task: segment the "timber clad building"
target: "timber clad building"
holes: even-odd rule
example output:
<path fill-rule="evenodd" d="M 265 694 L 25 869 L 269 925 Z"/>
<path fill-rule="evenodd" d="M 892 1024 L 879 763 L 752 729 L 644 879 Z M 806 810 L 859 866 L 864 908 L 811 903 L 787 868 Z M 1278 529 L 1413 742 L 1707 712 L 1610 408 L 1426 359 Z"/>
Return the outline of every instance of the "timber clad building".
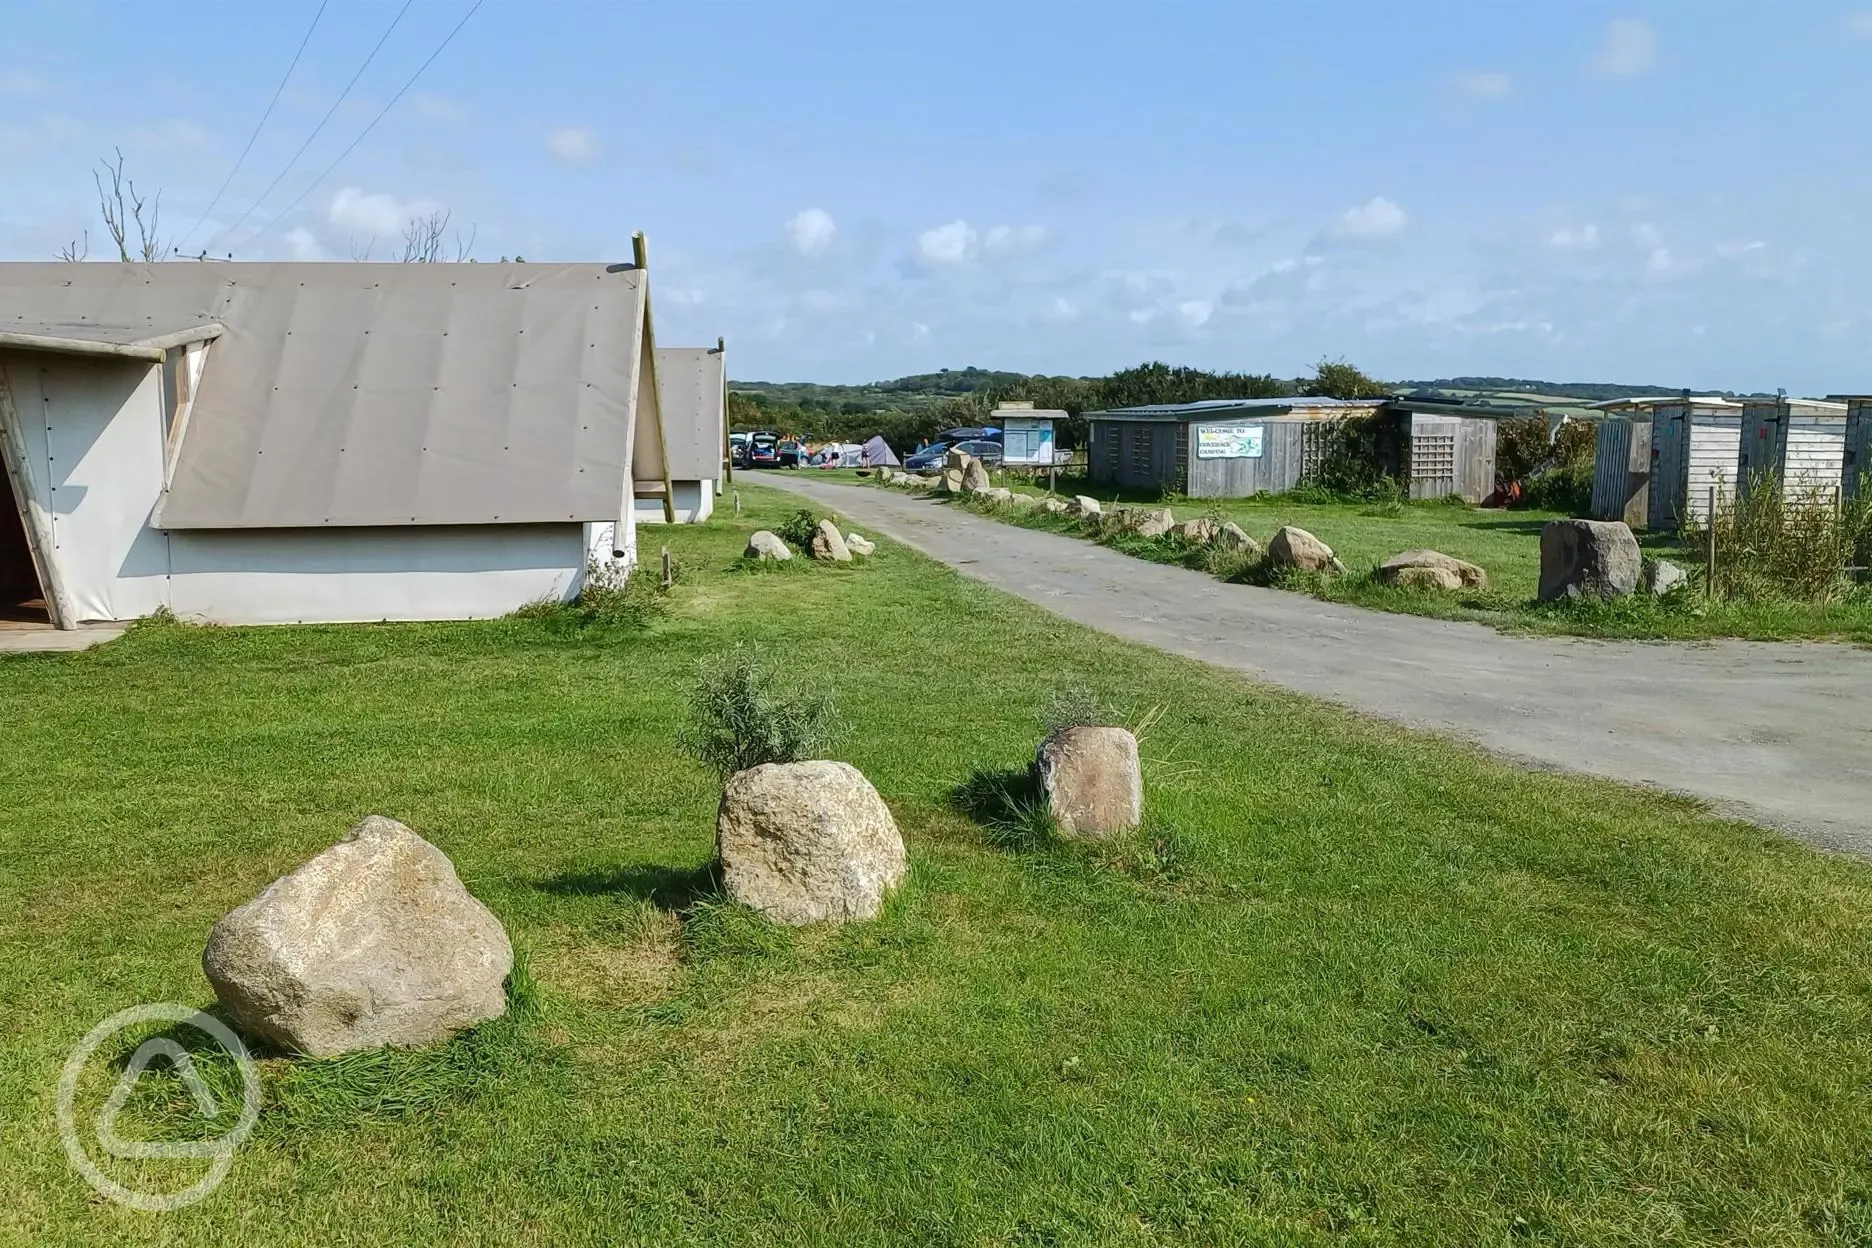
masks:
<path fill-rule="evenodd" d="M 1230 498 L 1291 490 L 1314 477 L 1328 451 L 1334 426 L 1347 419 L 1368 418 L 1375 421 L 1367 448 L 1373 459 L 1372 470 L 1406 481 L 1411 498 L 1443 498 L 1454 494 L 1478 503 L 1494 489 L 1496 423 L 1503 413 L 1483 413 L 1472 407 L 1401 400 L 1341 400 L 1326 398 L 1267 398 L 1142 406 L 1085 413 L 1090 426 L 1089 473 L 1095 483 L 1139 490 L 1159 489 L 1198 498 Z"/>

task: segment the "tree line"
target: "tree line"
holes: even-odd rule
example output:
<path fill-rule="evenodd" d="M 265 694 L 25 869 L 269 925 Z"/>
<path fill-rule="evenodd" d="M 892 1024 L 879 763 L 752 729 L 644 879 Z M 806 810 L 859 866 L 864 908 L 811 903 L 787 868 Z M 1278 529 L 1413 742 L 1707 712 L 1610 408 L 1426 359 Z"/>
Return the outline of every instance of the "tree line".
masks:
<path fill-rule="evenodd" d="M 1307 396 L 1351 399 L 1387 397 L 1393 389 L 1343 360 L 1320 362 L 1311 376 L 1286 380 L 1269 374 L 1211 371 L 1153 361 L 1098 377 L 1060 377 L 994 373 L 994 382 L 913 410 L 888 405 L 853 411 L 861 404 L 809 398 L 781 399 L 765 392 L 729 389 L 730 427 L 738 431 L 772 430 L 815 440 L 860 442 L 880 433 L 895 448 L 913 447 L 947 428 L 983 426 L 996 406 L 1004 402 L 1032 402 L 1036 408 L 1066 411 L 1068 418 L 1056 432 L 1063 447 L 1083 446 L 1087 435 L 1086 412 L 1125 407 L 1219 399 L 1247 399 Z"/>

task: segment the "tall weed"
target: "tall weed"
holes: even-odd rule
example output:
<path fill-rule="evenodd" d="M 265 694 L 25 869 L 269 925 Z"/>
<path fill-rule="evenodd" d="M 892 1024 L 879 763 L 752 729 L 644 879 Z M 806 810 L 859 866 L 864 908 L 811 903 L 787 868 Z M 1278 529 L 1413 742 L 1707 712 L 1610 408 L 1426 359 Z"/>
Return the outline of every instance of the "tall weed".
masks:
<path fill-rule="evenodd" d="M 1783 488 L 1776 478 L 1763 474 L 1730 499 L 1720 499 L 1708 527 L 1686 524 L 1683 537 L 1698 548 L 1705 548 L 1713 536 L 1715 549 L 1714 588 L 1718 597 L 1747 601 L 1794 600 L 1821 603 L 1837 601 L 1853 591 L 1853 568 L 1864 567 L 1872 553 L 1872 506 L 1865 498 L 1839 501 L 1833 488 L 1793 485 Z"/>

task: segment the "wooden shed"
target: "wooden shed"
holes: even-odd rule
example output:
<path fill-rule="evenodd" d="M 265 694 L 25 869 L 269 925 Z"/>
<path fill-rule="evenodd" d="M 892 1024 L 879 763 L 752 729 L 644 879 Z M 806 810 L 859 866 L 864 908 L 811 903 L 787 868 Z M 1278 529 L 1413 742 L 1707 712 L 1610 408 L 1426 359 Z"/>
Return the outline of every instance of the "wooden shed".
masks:
<path fill-rule="evenodd" d="M 1838 401 L 1780 398 L 1743 401 L 1737 471 L 1739 488 L 1747 490 L 1752 482 L 1768 476 L 1780 479 L 1784 490 L 1835 493 L 1842 490 L 1848 404 Z"/>
<path fill-rule="evenodd" d="M 1316 466 L 1326 427 L 1339 419 L 1374 416 L 1382 405 L 1377 402 L 1294 397 L 1286 398 L 1202 401 L 1089 412 L 1089 473 L 1094 483 L 1138 490 L 1160 489 L 1193 497 L 1231 498 L 1293 489 L 1306 477 L 1309 466 Z"/>
<path fill-rule="evenodd" d="M 1842 458 L 1840 487 L 1842 499 L 1859 498 L 1865 476 L 1868 454 L 1872 452 L 1872 396 L 1829 396 L 1846 404 L 1847 412 L 1844 428 L 1844 445 Z"/>
<path fill-rule="evenodd" d="M 1432 500 L 1456 496 L 1472 503 L 1481 503 L 1495 489 L 1497 435 L 1500 420 L 1538 415 L 1534 411 L 1501 406 L 1484 409 L 1478 405 L 1429 401 L 1405 398 L 1388 402 L 1379 414 L 1379 471 L 1406 482 L 1410 498 Z"/>
<path fill-rule="evenodd" d="M 1636 493 L 1642 488 L 1644 521 L 1652 530 L 1675 531 L 1688 519 L 1707 521 L 1710 488 L 1715 488 L 1719 501 L 1732 497 L 1735 488 L 1742 410 L 1740 403 L 1722 397 L 1682 395 L 1623 399 L 1597 405 L 1606 415 L 1596 447 L 1593 514 L 1595 518 L 1628 519 L 1637 506 Z M 1649 473 L 1639 472 L 1637 452 L 1648 437 Z M 1616 512 L 1608 511 L 1622 492 Z"/>

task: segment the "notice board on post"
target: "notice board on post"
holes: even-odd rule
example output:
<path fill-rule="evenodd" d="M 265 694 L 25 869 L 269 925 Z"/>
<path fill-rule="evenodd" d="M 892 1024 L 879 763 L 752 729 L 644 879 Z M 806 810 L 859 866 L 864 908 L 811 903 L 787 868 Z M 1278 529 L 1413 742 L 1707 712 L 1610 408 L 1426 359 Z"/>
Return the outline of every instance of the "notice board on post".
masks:
<path fill-rule="evenodd" d="M 1037 466 L 1051 466 L 1054 462 L 1054 421 L 1050 418 L 1039 418 L 1006 416 L 1002 418 L 1003 446 L 1003 462 L 1008 465 Z"/>
<path fill-rule="evenodd" d="M 1199 459 L 1260 458 L 1263 454 L 1265 426 L 1261 424 L 1211 424 L 1196 426 L 1196 454 Z"/>

